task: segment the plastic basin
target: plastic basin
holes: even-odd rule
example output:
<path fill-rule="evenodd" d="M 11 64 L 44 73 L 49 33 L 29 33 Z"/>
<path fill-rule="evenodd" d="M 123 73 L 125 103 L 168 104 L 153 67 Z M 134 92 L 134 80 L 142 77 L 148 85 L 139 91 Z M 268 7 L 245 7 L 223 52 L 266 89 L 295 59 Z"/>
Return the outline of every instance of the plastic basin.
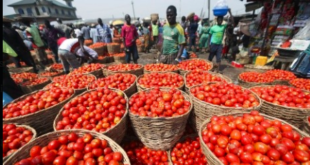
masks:
<path fill-rule="evenodd" d="M 225 16 L 227 14 L 228 10 L 229 9 L 222 8 L 224 9 L 213 9 L 213 12 L 214 16 Z"/>

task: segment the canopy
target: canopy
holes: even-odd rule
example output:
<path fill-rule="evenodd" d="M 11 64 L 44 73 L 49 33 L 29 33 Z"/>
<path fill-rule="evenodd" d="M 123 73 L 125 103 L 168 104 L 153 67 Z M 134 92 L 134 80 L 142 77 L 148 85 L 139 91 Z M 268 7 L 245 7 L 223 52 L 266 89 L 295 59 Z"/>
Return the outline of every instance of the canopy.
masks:
<path fill-rule="evenodd" d="M 120 20 L 115 20 L 115 22 L 114 20 L 112 24 L 115 25 L 113 26 L 120 25 L 124 24 L 124 21 Z"/>

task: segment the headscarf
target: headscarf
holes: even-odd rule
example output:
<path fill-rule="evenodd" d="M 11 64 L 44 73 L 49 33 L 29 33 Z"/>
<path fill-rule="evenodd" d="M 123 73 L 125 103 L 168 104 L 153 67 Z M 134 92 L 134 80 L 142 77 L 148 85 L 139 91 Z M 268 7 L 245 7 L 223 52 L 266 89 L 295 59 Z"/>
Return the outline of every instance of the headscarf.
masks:
<path fill-rule="evenodd" d="M 194 17 L 194 21 L 198 21 L 199 19 L 199 18 L 196 14 Z"/>

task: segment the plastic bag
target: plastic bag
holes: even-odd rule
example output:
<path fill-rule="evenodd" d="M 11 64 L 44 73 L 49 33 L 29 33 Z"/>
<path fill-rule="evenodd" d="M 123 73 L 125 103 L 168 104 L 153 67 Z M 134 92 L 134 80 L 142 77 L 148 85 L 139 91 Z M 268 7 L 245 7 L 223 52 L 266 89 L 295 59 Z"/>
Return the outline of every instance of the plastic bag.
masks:
<path fill-rule="evenodd" d="M 12 101 L 14 100 L 7 94 L 8 93 L 3 92 L 3 106 L 11 102 Z"/>
<path fill-rule="evenodd" d="M 215 9 L 227 9 L 228 7 L 226 0 L 218 0 L 214 8 Z"/>
<path fill-rule="evenodd" d="M 309 34 L 310 28 L 310 20 L 309 18 L 306 22 L 306 23 L 305 27 L 300 30 L 293 38 L 293 39 L 304 40 L 310 40 L 310 32 Z"/>

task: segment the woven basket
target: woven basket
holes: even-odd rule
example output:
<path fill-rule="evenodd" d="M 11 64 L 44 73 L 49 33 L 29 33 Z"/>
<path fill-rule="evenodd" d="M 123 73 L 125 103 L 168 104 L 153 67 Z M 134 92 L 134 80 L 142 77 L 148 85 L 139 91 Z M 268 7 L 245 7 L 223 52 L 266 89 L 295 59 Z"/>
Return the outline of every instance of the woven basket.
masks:
<path fill-rule="evenodd" d="M 203 141 L 202 138 L 201 134 L 204 129 L 205 129 L 207 124 L 209 123 L 211 119 L 209 118 L 202 123 L 202 125 L 199 130 L 199 137 L 202 150 L 203 154 L 207 157 L 208 163 L 212 165 L 223 165 L 223 164 L 213 153 L 206 145 Z M 262 115 L 265 119 L 272 120 L 279 120 L 281 123 L 290 125 L 290 124 L 286 122 L 276 118 L 269 116 L 268 116 L 264 114 L 259 114 Z M 306 133 L 291 125 L 293 129 L 294 130 L 302 136 L 300 137 L 306 137 L 310 136 L 306 134 Z M 233 113 L 229 114 L 225 114 L 225 115 L 240 116 L 241 116 L 245 113 Z"/>
<path fill-rule="evenodd" d="M 113 43 L 117 43 L 121 44 L 122 42 L 121 38 L 117 37 L 114 37 L 112 40 Z"/>
<path fill-rule="evenodd" d="M 128 99 L 126 95 L 120 90 L 111 88 L 108 89 L 110 89 L 117 92 L 122 92 L 124 95 L 125 100 L 126 98 L 127 103 L 126 107 L 126 111 L 124 115 L 118 124 L 117 124 L 105 132 L 103 134 L 109 137 L 119 144 L 121 144 L 120 143 L 124 137 L 127 129 L 127 124 L 128 106 Z M 53 123 L 53 127 L 54 131 L 58 131 L 56 129 L 57 122 L 61 120 L 62 118 L 62 111 L 64 110 L 63 107 L 62 107 L 60 111 L 58 113 Z M 89 90 L 84 92 L 76 97 L 78 97 L 96 90 L 97 89 L 92 89 L 94 90 Z"/>
<path fill-rule="evenodd" d="M 189 110 L 186 114 L 180 116 L 164 118 L 164 117 L 150 118 L 152 117 L 142 117 L 138 115 L 135 115 L 130 112 L 129 113 L 130 120 L 132 123 L 133 128 L 138 137 L 144 145 L 151 149 L 158 150 L 168 150 L 172 148 L 178 141 L 182 136 L 184 132 L 187 122 L 189 116 L 192 109 L 192 102 L 190 97 L 185 93 L 181 91 L 185 99 L 186 100 L 191 102 L 191 106 Z M 171 88 L 160 88 L 164 91 L 167 91 Z"/>
<path fill-rule="evenodd" d="M 274 82 L 268 83 L 263 83 L 251 82 L 247 82 L 240 79 L 240 74 L 238 77 L 238 85 L 239 85 L 245 88 L 250 88 L 255 86 L 266 85 L 272 85 L 273 83 Z"/>
<path fill-rule="evenodd" d="M 110 63 L 111 59 L 111 57 L 107 56 L 106 56 L 102 59 L 97 59 L 96 62 L 102 64 Z"/>
<path fill-rule="evenodd" d="M 139 80 L 146 74 L 144 74 L 140 76 L 136 79 L 136 85 L 139 93 L 140 92 L 145 90 L 149 90 L 150 88 L 143 87 L 140 83 L 139 85 Z M 185 84 L 184 86 L 185 82 L 184 84 L 184 79 L 182 76 L 183 81 L 183 85 L 177 88 L 182 91 L 183 91 Z M 171 74 L 176 74 L 178 73 L 170 72 L 160 72 L 160 74 L 170 73 Z M 165 88 L 171 88 L 169 87 L 162 87 Z M 153 88 L 152 86 L 151 88 Z"/>
<path fill-rule="evenodd" d="M 125 64 L 126 62 L 126 55 L 122 56 L 113 56 L 114 62 L 117 62 Z"/>
<path fill-rule="evenodd" d="M 103 69 L 103 72 L 104 76 L 108 76 L 116 73 L 127 73 L 136 75 L 138 77 L 141 75 L 143 75 L 143 65 L 141 65 L 141 68 L 135 70 L 123 71 L 111 71 L 107 69 L 108 68 Z"/>
<path fill-rule="evenodd" d="M 193 113 L 190 115 L 190 122 L 189 120 L 190 125 L 192 128 L 193 129 L 198 133 L 201 125 L 202 124 L 204 120 L 202 119 L 201 119 Z"/>
<path fill-rule="evenodd" d="M 18 127 L 22 127 L 26 128 L 26 129 L 31 131 L 33 135 L 32 138 L 28 143 L 32 141 L 37 137 L 37 133 L 36 130 L 29 126 L 25 125 L 15 125 Z M 3 157 L 3 162 L 4 162 L 9 159 L 12 155 L 18 151 L 23 150 L 22 148 L 25 146 L 21 146 L 23 147 L 20 147 L 17 151 L 12 154 L 5 157 Z"/>
<path fill-rule="evenodd" d="M 74 97 L 75 93 L 73 93 L 73 95 L 67 99 L 61 102 L 56 105 L 50 107 L 36 112 L 31 114 L 26 115 L 7 119 L 3 118 L 3 124 L 15 123 L 17 124 L 24 125 L 28 125 L 35 129 L 37 132 L 38 136 L 52 131 L 53 129 L 53 121 L 56 116 L 61 108 L 70 100 Z M 15 103 L 16 102 L 24 99 L 28 96 L 37 92 L 38 91 L 36 91 L 29 94 L 24 95 L 12 101 L 11 103 Z M 3 108 L 3 109 L 7 107 L 7 105 L 6 104 Z"/>
<path fill-rule="evenodd" d="M 118 44 L 108 44 L 107 47 L 108 53 L 111 54 L 115 54 L 120 52 L 120 45 Z"/>
<path fill-rule="evenodd" d="M 54 140 L 63 135 L 68 135 L 71 133 L 75 133 L 80 137 L 81 137 L 85 134 L 89 134 L 96 138 L 100 139 L 101 140 L 106 139 L 111 149 L 115 152 L 120 152 L 123 156 L 123 164 L 126 165 L 130 165 L 130 161 L 126 153 L 118 144 L 108 137 L 104 135 L 97 133 L 93 131 L 79 130 L 61 130 L 63 131 L 52 132 L 39 137 L 24 146 L 22 150 L 17 151 L 14 155 L 5 162 L 4 165 L 12 165 L 21 160 L 26 158 L 30 156 L 30 149 L 34 146 L 38 145 L 39 146 L 47 146 L 50 141 Z"/>
<path fill-rule="evenodd" d="M 40 84 L 27 86 L 24 86 L 20 84 L 20 86 L 23 92 L 26 94 L 32 93 L 32 92 L 43 89 L 46 85 L 50 83 L 51 81 L 50 79 L 46 79 L 48 80 Z"/>
<path fill-rule="evenodd" d="M 207 60 L 202 59 L 198 59 L 204 61 L 210 65 L 211 65 L 210 69 L 209 69 L 210 71 L 213 67 L 213 63 Z M 188 71 L 189 70 L 184 70 L 180 68 L 179 70 L 181 75 L 184 76 Z M 188 60 L 192 60 L 194 59 L 190 59 Z M 187 59 L 186 61 L 188 61 Z M 207 69 L 206 71 L 208 71 Z M 196 59 L 196 58 L 195 57 L 195 59 Z"/>
<path fill-rule="evenodd" d="M 252 109 L 258 110 L 260 109 L 262 105 L 262 101 L 254 92 L 250 91 L 259 102 L 259 104 L 257 107 L 245 108 L 239 107 L 241 108 L 232 107 L 220 106 L 208 103 L 200 100 L 190 93 L 189 94 L 192 98 L 194 106 L 193 116 L 198 116 L 198 117 L 203 120 L 211 117 L 215 115 L 219 115 L 221 114 L 223 115 L 232 113 L 237 112 L 242 112 L 249 111 L 254 110 Z M 192 86 L 190 89 L 194 88 L 201 85 L 195 85 L 197 86 Z M 196 123 L 196 125 L 200 125 L 202 123 Z M 208 84 L 212 84 L 215 82 L 212 82 Z"/>
<path fill-rule="evenodd" d="M 276 80 L 271 84 L 274 85 L 289 85 L 289 81 L 287 80 Z"/>
<path fill-rule="evenodd" d="M 232 80 L 228 77 L 224 75 L 215 73 L 210 73 L 212 72 L 204 71 L 211 74 L 212 75 L 219 77 L 223 80 L 228 83 L 232 83 Z M 187 83 L 186 79 L 187 75 L 191 73 L 193 71 L 188 71 L 190 72 L 186 72 L 184 76 L 185 86 L 185 90 L 188 94 L 189 92 L 189 90 L 190 86 L 189 88 L 187 84 L 186 81 Z"/>
<path fill-rule="evenodd" d="M 303 122 L 305 116 L 310 116 L 310 108 L 306 109 L 307 108 L 299 108 L 289 107 L 278 105 L 262 100 L 262 105 L 260 111 L 260 112 L 265 114 L 271 116 L 281 119 L 294 125 L 295 126 L 300 128 L 304 123 Z M 271 87 L 271 85 L 267 86 L 255 86 L 258 87 Z"/>
<path fill-rule="evenodd" d="M 33 68 L 34 67 L 24 67 L 18 68 L 12 67 L 14 68 L 8 68 L 8 71 L 11 73 L 17 73 L 30 72 L 34 73 Z"/>
<path fill-rule="evenodd" d="M 91 48 L 96 52 L 97 52 L 98 55 L 103 55 L 104 53 L 104 46 L 100 46 L 102 47 Z"/>
<path fill-rule="evenodd" d="M 310 125 L 308 119 L 308 117 L 310 117 L 310 116 L 309 116 L 306 117 L 304 118 L 304 122 L 303 129 L 306 133 L 310 134 Z"/>

